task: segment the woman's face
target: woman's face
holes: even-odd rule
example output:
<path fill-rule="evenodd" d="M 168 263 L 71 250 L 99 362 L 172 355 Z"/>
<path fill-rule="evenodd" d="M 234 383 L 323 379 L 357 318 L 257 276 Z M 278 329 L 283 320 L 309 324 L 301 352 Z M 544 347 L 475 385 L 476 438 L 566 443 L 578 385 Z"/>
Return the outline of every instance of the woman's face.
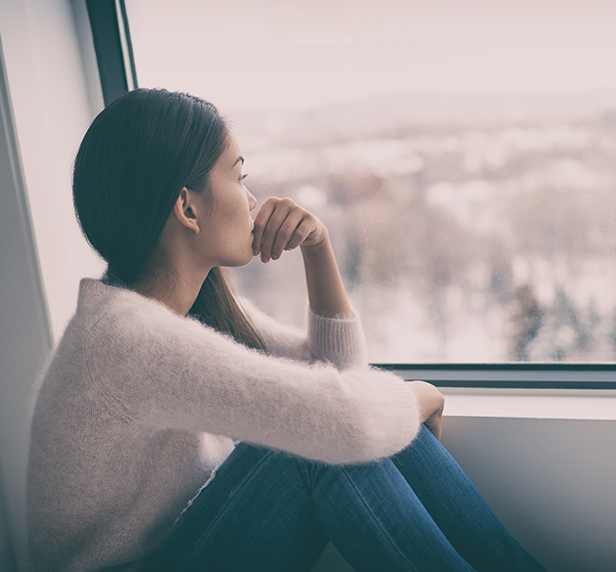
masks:
<path fill-rule="evenodd" d="M 242 266 L 250 262 L 253 256 L 252 244 L 253 238 L 252 231 L 254 224 L 250 214 L 257 204 L 256 198 L 248 191 L 243 182 L 243 158 L 239 147 L 233 135 L 229 134 L 227 147 L 210 173 L 210 185 L 213 201 L 214 211 L 205 224 L 198 241 L 203 245 L 205 255 L 214 266 Z"/>

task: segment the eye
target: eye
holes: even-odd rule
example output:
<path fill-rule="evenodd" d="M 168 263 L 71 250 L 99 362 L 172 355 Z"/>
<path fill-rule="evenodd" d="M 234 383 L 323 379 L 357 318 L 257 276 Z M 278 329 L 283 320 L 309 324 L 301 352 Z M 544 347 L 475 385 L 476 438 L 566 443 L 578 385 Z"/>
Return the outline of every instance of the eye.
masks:
<path fill-rule="evenodd" d="M 242 181 L 244 181 L 248 175 L 249 174 L 245 174 L 241 176 L 239 180 Z"/>

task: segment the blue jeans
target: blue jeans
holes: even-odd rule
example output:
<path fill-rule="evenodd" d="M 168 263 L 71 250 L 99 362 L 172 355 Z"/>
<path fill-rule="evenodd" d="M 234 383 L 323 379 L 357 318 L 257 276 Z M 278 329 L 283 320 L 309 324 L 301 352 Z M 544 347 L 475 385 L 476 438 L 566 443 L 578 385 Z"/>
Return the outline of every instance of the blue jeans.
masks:
<path fill-rule="evenodd" d="M 368 464 L 340 466 L 317 463 L 241 442 L 218 470 L 214 479 L 203 489 L 176 523 L 170 535 L 150 563 L 147 572 L 192 571 L 274 571 L 295 572 L 310 570 L 329 539 L 357 572 L 396 571 L 537 571 L 544 570 L 508 533 L 460 467 L 426 427 L 422 427 L 416 439 L 405 449 L 392 458 Z"/>

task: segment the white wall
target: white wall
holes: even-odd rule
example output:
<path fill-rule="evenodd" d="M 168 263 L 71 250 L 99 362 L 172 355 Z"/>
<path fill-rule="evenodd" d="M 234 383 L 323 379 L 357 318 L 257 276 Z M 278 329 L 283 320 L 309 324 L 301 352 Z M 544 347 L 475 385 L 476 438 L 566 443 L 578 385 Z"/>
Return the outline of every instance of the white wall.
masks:
<path fill-rule="evenodd" d="M 613 572 L 616 568 L 616 487 L 614 483 L 616 472 L 616 421 L 599 420 L 445 417 L 443 443 L 458 461 L 508 529 L 550 572 Z"/>
<path fill-rule="evenodd" d="M 0 305 L 0 460 L 0 570 L 13 570 L 16 562 L 24 571 L 26 553 L 25 480 L 30 427 L 30 408 L 33 380 L 50 345 L 48 313 L 51 318 L 51 327 L 57 339 L 74 310 L 79 278 L 85 274 L 99 274 L 101 266 L 81 236 L 72 211 L 70 179 L 71 163 L 80 138 L 102 103 L 94 75 L 86 71 L 83 55 L 89 52 L 79 47 L 88 43 L 77 35 L 74 14 L 83 19 L 85 7 L 80 1 L 72 5 L 66 0 L 1 0 L 0 5 L 0 31 L 13 116 L 4 115 L 3 122 L 14 120 L 28 197 L 13 175 L 16 160 L 4 142 L 0 145 L 1 185 L 0 235 L 2 239 Z M 33 249 L 29 213 L 32 219 L 37 248 Z M 42 290 L 35 251 L 38 250 L 43 286 Z"/>
<path fill-rule="evenodd" d="M 36 239 L 53 332 L 57 340 L 74 311 L 79 279 L 85 275 L 99 275 L 103 267 L 82 237 L 73 214 L 71 191 L 71 167 L 80 140 L 92 119 L 103 107 L 92 48 L 88 49 L 85 5 L 82 1 L 56 0 L 1 0 L 0 5 L 0 29 L 14 113 Z M 75 14 L 81 22 L 81 36 L 76 33 Z"/>

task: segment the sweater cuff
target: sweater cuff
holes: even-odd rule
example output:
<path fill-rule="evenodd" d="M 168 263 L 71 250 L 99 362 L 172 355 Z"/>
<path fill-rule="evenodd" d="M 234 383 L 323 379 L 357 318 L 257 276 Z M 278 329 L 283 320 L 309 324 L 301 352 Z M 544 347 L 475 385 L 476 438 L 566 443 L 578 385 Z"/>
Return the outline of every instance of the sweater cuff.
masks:
<path fill-rule="evenodd" d="M 349 319 L 331 318 L 320 316 L 309 308 L 308 313 L 308 330 L 310 343 L 312 351 L 317 360 L 329 362 L 340 370 L 367 366 L 365 351 L 365 343 L 360 320 L 356 312 L 354 318 Z"/>

